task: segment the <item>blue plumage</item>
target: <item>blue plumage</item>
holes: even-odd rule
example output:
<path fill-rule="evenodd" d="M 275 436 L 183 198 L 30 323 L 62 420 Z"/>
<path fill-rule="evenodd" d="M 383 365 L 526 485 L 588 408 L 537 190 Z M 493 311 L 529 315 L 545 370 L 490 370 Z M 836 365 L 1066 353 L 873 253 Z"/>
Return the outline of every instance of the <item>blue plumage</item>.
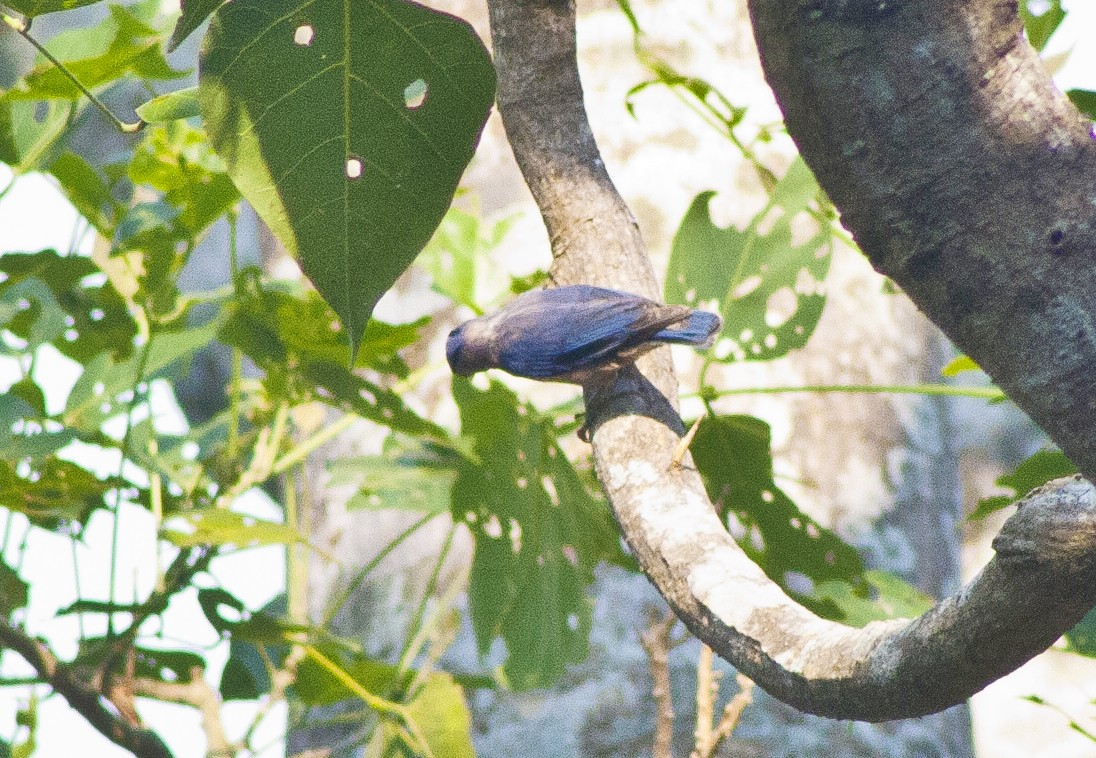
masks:
<path fill-rule="evenodd" d="M 466 376 L 495 366 L 515 375 L 542 380 L 584 383 L 619 370 L 662 342 L 709 347 L 722 325 L 719 316 L 681 306 L 666 305 L 626 293 L 583 284 L 525 293 L 500 310 L 465 323 L 452 331 L 447 342 L 447 358 L 454 373 Z"/>

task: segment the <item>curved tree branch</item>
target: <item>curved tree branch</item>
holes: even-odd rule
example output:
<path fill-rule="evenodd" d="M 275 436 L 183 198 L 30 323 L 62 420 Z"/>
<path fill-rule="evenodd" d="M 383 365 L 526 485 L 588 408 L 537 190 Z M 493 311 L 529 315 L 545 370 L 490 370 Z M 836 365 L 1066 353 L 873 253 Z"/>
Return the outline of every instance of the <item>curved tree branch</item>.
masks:
<path fill-rule="evenodd" d="M 972 233 L 959 223 L 978 203 L 959 199 L 966 190 L 983 197 L 995 191 L 1014 204 L 1029 198 L 1050 208 L 1047 198 L 1061 197 L 1065 207 L 1093 209 L 1092 191 L 1060 193 L 1061 178 L 1040 168 L 1040 181 L 1011 184 L 1010 174 L 979 173 L 986 158 L 944 117 L 960 112 L 964 127 L 985 135 L 995 132 L 983 122 L 994 116 L 1007 122 L 1025 170 L 1061 150 L 1050 164 L 1060 171 L 1083 154 L 1075 115 L 1050 95 L 1050 84 L 1028 69 L 1038 63 L 1017 44 L 1013 19 L 1002 33 L 967 20 L 962 8 L 976 3 L 755 0 L 753 6 L 768 73 L 782 96 L 794 91 L 797 108 L 813 108 L 822 90 L 828 98 L 821 116 L 793 112 L 792 100 L 784 99 L 793 135 L 869 250 L 878 244 L 894 266 L 883 266 L 928 310 L 927 301 L 938 295 L 945 313 L 930 311 L 1014 396 L 1044 395 L 1023 406 L 1054 435 L 1078 434 L 1071 447 L 1055 437 L 1087 474 L 1096 471 L 1096 329 L 1083 317 L 1096 292 L 1090 272 L 1079 282 L 1062 282 L 1061 297 L 1028 274 L 1015 283 L 1000 272 L 1018 270 L 1019 252 L 1042 243 L 1027 237 L 1029 228 L 1050 230 L 1049 242 L 1065 248 L 1040 260 L 1039 269 L 1070 260 L 1069 273 L 1084 271 L 1095 227 L 1042 208 L 1032 217 L 1002 218 L 1000 202 L 990 212 L 1009 233 L 993 235 L 983 210 Z M 962 591 L 915 620 L 847 627 L 815 617 L 785 595 L 736 545 L 715 513 L 697 473 L 690 467 L 671 465 L 681 429 L 674 378 L 667 350 L 653 351 L 607 390 L 587 387 L 587 406 L 598 473 L 627 542 L 644 570 L 692 632 L 771 694 L 805 712 L 876 721 L 928 714 L 956 704 L 1050 646 L 1096 603 L 1096 489 L 1078 478 L 1030 494 L 994 543 L 999 555 Z M 575 52 L 572 2 L 490 0 L 499 103 L 507 134 L 547 224 L 556 257 L 552 273 L 559 284 L 593 281 L 648 296 L 658 297 L 652 269 L 630 214 L 611 185 L 585 117 Z M 865 22 L 851 43 L 840 30 L 863 15 L 858 8 L 884 9 L 881 24 L 909 15 L 911 26 L 961 25 L 950 32 L 953 44 L 986 30 L 995 46 L 949 56 L 912 34 L 896 42 Z M 980 106 L 941 99 L 932 86 L 916 86 L 917 61 L 939 68 L 952 93 L 976 98 Z M 1003 81 L 971 78 L 980 61 L 1005 78 L 1023 67 L 1028 96 L 1018 102 L 1005 93 Z M 922 215 L 947 214 L 942 226 L 916 215 L 898 216 L 885 174 L 906 177 L 903 197 Z M 871 100 L 870 117 L 841 99 L 850 77 L 862 76 L 856 96 Z M 1084 422 L 1064 417 L 1047 399 L 1056 381 Z M 937 151 L 951 161 L 951 174 L 935 177 L 920 162 Z M 863 128 L 837 132 L 848 139 L 832 142 L 829 120 L 840 112 Z M 886 71 L 909 76 L 900 105 Z M 933 143 L 911 156 L 905 143 L 915 137 Z M 1046 363 L 1017 360 L 1021 347 L 1040 355 Z M 936 114 L 932 126 L 911 116 L 918 108 Z M 1074 349 L 1060 339 L 1063 328 L 1085 344 Z M 1018 326 L 990 318 L 993 314 L 1027 318 Z M 1071 220 L 1060 236 L 1044 220 Z M 876 140 L 868 126 L 872 117 L 885 134 Z M 1041 306 L 1049 309 L 1047 324 L 1031 314 Z M 995 157 L 990 165 L 1004 171 L 1010 161 Z M 994 3 L 990 15 L 1016 2 Z M 883 177 L 865 171 L 863 156 Z M 838 188 L 830 171 L 849 182 Z M 970 245 L 957 252 L 952 247 L 965 239 Z M 904 235 L 898 243 L 889 238 L 897 229 Z M 1049 346 L 1038 341 L 1059 332 Z"/>

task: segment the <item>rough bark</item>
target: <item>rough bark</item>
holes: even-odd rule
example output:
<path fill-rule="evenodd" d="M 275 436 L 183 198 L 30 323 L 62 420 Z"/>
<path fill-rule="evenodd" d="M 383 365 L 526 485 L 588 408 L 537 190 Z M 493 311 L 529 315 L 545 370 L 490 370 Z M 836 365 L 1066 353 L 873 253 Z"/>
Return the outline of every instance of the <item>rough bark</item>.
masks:
<path fill-rule="evenodd" d="M 737 547 L 716 516 L 694 469 L 669 465 L 682 428 L 675 410 L 676 389 L 667 351 L 655 351 L 608 389 L 588 388 L 587 403 L 597 469 L 622 530 L 641 566 L 693 633 L 773 695 L 804 711 L 842 718 L 883 720 L 927 714 L 953 705 L 1046 648 L 1096 603 L 1096 491 L 1084 481 L 1072 480 L 1032 493 L 996 540 L 998 555 L 972 584 L 915 621 L 879 622 L 859 631 L 816 618 L 785 596 Z M 512 3 L 496 0 L 490 3 L 500 107 L 511 144 L 544 217 L 556 255 L 553 275 L 558 283 L 593 282 L 657 297 L 653 274 L 634 223 L 609 180 L 587 124 L 575 62 L 573 4 L 560 2 Z M 1067 326 L 1088 328 L 1076 308 L 1091 301 L 1078 284 L 1060 301 L 1025 279 L 1009 287 L 996 280 L 997 304 L 986 288 L 970 293 L 971 278 L 933 249 L 925 256 L 896 256 L 926 282 L 918 292 L 962 294 L 941 317 L 946 329 L 957 321 L 972 333 L 958 342 L 979 360 L 970 346 L 1005 327 L 979 311 L 1017 315 L 1022 306 L 1050 302 L 1058 304 L 1047 324 L 1028 313 L 1026 339 L 1054 335 Z M 772 33 L 778 52 L 766 59 L 771 79 L 778 68 L 790 80 L 814 81 L 796 66 L 822 65 L 794 47 L 816 45 L 796 24 L 817 9 L 836 26 L 856 17 L 856 3 L 754 3 L 762 45 Z M 996 377 L 1008 388 L 1040 381 L 1064 381 L 1075 412 L 1090 403 L 1091 385 L 1059 338 L 1063 371 L 1052 362 L 1003 367 Z M 1007 236 L 1008 246 L 967 251 L 966 258 L 980 267 L 980 284 L 1005 267 L 999 259 L 1034 245 Z M 964 154 L 965 136 L 951 146 L 949 129 L 933 133 L 934 149 L 964 163 L 968 181 L 974 181 L 981 158 Z M 894 140 L 879 148 L 878 164 L 893 174 L 901 163 L 918 178 L 921 171 Z M 865 192 L 857 150 L 840 157 L 835 150 L 829 162 Z M 838 69 L 854 54 L 887 58 L 890 41 L 879 38 L 830 59 Z M 984 92 L 983 119 L 996 114 L 1034 140 L 1019 116 Z M 872 191 L 858 208 L 887 219 L 890 198 Z M 966 18 L 951 2 L 930 20 L 914 19 L 931 28 Z M 1028 94 L 1034 110 L 1076 119 L 1065 107 L 1042 103 L 1045 87 Z M 931 110 L 956 106 L 929 89 L 919 91 L 920 107 Z M 1068 450 L 1085 470 L 1088 441 L 1081 435 Z M 997 177 L 995 185 L 1015 201 L 1032 188 L 1010 185 Z M 956 89 L 970 95 L 974 85 L 951 63 Z M 1016 233 L 1040 227 L 1036 219 L 1013 219 L 1006 224 Z M 911 127 L 894 107 L 876 117 L 896 120 L 898 132 Z M 1026 60 L 1013 40 L 1004 53 L 1014 67 Z M 1067 431 L 1072 421 L 1054 412 L 1048 431 Z M 1071 130 L 1061 124 L 1049 142 L 1065 147 Z M 1071 229 L 1049 239 L 1060 247 L 1082 231 Z M 1054 185 L 1037 185 L 1033 198 L 1054 197 Z M 907 219 L 907 246 L 918 238 L 918 224 Z M 941 242 L 963 236 L 954 218 Z M 1002 84 L 989 77 L 986 87 L 1005 98 Z M 816 151 L 822 151 L 827 132 L 806 130 L 817 136 Z M 943 198 L 957 205 L 962 182 Z M 1024 345 L 1011 333 L 1004 341 L 1014 348 Z M 835 98 L 831 108 L 856 111 Z M 932 48 L 913 52 L 935 61 Z M 843 207 L 851 192 L 833 197 Z M 792 131 L 802 135 L 802 115 Z M 803 93 L 804 85 L 781 82 Z M 818 155 L 803 146 L 809 162 Z"/>

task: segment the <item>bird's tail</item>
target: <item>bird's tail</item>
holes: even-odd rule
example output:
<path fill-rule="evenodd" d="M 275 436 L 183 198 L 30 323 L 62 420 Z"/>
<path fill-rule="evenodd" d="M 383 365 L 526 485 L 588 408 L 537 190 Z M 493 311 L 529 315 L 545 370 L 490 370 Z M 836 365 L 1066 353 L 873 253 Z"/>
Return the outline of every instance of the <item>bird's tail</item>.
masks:
<path fill-rule="evenodd" d="M 702 348 L 710 347 L 721 329 L 722 323 L 720 316 L 706 311 L 693 311 L 687 319 L 664 329 L 656 333 L 652 339 L 669 343 L 690 345 Z"/>

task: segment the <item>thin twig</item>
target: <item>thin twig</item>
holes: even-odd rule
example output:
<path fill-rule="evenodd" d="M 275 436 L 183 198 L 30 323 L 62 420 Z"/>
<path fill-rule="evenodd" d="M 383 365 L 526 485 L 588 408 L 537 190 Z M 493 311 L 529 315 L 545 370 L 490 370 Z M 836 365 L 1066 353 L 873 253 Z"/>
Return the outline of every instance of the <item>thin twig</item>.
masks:
<path fill-rule="evenodd" d="M 696 728 L 694 732 L 694 750 L 689 758 L 706 758 L 712 754 L 714 705 L 715 698 L 718 691 L 718 684 L 712 664 L 713 654 L 711 648 L 702 644 L 697 667 L 696 710 Z"/>
<path fill-rule="evenodd" d="M 206 758 L 234 758 L 239 751 L 229 743 L 225 733 L 221 713 L 221 699 L 204 677 L 204 669 L 198 665 L 190 669 L 190 682 L 167 682 L 142 678 L 134 680 L 135 693 L 140 696 L 155 698 L 162 701 L 186 705 L 196 708 L 201 714 L 203 730 L 207 740 Z"/>
<path fill-rule="evenodd" d="M 671 686 L 668 662 L 668 653 L 673 645 L 670 634 L 677 621 L 677 617 L 668 610 L 666 614 L 660 621 L 653 613 L 648 629 L 641 634 L 640 641 L 648 657 L 648 667 L 652 682 L 652 693 L 656 706 L 655 738 L 653 748 L 653 758 L 672 758 L 672 742 L 674 714 L 671 693 Z"/>
<path fill-rule="evenodd" d="M 744 710 L 753 700 L 753 690 L 755 686 L 754 682 L 743 674 L 737 674 L 736 679 L 740 689 L 725 707 L 719 724 L 716 728 L 711 746 L 711 750 L 708 755 L 714 756 L 724 741 L 733 733 Z"/>
<path fill-rule="evenodd" d="M 0 620 L 0 647 L 13 650 L 26 660 L 44 680 L 95 728 L 114 743 L 128 750 L 140 758 L 173 758 L 173 754 L 155 732 L 129 722 L 107 705 L 105 700 L 96 689 L 76 675 L 69 666 L 59 661 L 47 644 L 32 638 L 23 631 L 12 626 L 5 620 Z"/>

